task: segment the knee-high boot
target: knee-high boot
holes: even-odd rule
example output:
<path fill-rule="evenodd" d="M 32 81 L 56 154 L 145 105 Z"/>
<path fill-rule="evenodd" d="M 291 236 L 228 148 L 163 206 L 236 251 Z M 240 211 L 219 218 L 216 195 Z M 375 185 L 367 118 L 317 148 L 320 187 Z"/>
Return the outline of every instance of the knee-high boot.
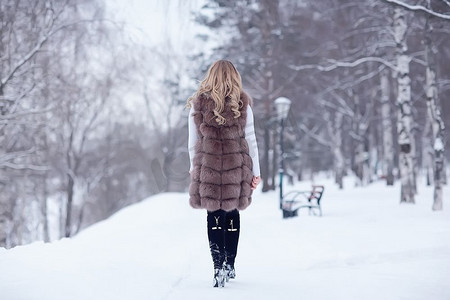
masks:
<path fill-rule="evenodd" d="M 214 269 L 222 269 L 223 264 L 225 259 L 225 229 L 226 225 L 225 218 L 225 211 L 221 210 L 217 210 L 212 212 L 208 211 L 207 216 L 207 223 L 209 244 L 212 258 L 214 265 Z"/>
<path fill-rule="evenodd" d="M 226 213 L 225 218 L 226 225 L 225 234 L 225 260 L 227 264 L 234 268 L 235 258 L 237 254 L 237 250 L 239 238 L 240 230 L 240 217 L 239 212 L 237 209 Z"/>

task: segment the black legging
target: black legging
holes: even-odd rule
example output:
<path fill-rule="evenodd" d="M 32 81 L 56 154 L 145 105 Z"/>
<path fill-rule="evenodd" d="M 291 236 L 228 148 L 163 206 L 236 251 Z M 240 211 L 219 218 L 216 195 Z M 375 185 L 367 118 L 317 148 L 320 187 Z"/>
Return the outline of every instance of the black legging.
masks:
<path fill-rule="evenodd" d="M 208 238 L 212 257 L 214 265 L 214 268 L 222 268 L 224 261 L 232 266 L 234 266 L 235 259 L 237 252 L 240 228 L 240 218 L 239 211 L 236 209 L 229 212 L 222 210 L 217 210 L 212 212 L 208 211 L 207 216 Z"/>

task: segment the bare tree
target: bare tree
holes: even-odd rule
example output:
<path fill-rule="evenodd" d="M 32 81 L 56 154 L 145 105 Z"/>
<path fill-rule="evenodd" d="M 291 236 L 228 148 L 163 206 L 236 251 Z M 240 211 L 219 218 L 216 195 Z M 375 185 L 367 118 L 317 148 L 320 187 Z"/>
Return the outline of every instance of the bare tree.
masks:
<path fill-rule="evenodd" d="M 20 179 L 31 174 L 48 170 L 41 159 L 36 159 L 37 148 L 35 144 L 35 134 L 39 129 L 39 123 L 35 123 L 35 116 L 48 112 L 48 107 L 33 106 L 33 97 L 38 97 L 38 92 L 42 85 L 36 79 L 43 75 L 36 62 L 39 54 L 45 51 L 47 43 L 63 28 L 60 18 L 61 11 L 66 7 L 52 1 L 36 1 L 31 5 L 22 1 L 5 0 L 0 3 L 0 13 L 1 17 L 0 28 L 0 176 L 0 193 L 3 195 L 0 200 L 0 204 L 5 210 L 0 213 L 0 232 L 4 233 L 0 245 L 10 247 L 23 242 L 22 231 L 28 226 L 22 226 L 22 222 L 27 222 L 21 217 L 25 214 L 21 209 L 17 209 L 18 205 L 28 207 L 28 201 L 27 196 L 28 190 Z M 22 193 L 16 193 L 19 189 Z"/>
<path fill-rule="evenodd" d="M 111 33 L 117 31 L 112 22 L 105 20 L 103 3 L 99 0 L 69 1 L 38 0 L 33 2 L 6 0 L 0 2 L 0 192 L 0 246 L 11 247 L 38 239 L 49 241 L 51 231 L 48 212 L 48 202 L 60 200 L 61 192 L 65 190 L 67 201 L 61 201 L 61 214 L 66 214 L 61 223 L 67 224 L 64 234 L 68 236 L 82 228 L 85 203 L 104 177 L 111 173 L 106 163 L 112 157 L 95 151 L 102 148 L 95 142 L 108 133 L 104 125 L 112 106 L 111 99 L 117 97 L 116 92 L 126 77 L 127 55 L 117 56 L 115 52 L 123 50 L 117 44 L 123 42 L 117 35 L 112 38 Z M 76 201 L 75 210 L 72 203 Z"/>

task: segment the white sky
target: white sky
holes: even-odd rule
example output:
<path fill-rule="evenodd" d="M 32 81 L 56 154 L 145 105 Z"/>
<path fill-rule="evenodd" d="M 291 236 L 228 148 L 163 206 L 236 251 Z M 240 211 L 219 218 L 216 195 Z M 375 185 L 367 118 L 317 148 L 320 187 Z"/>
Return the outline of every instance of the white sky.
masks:
<path fill-rule="evenodd" d="M 200 29 L 198 25 L 194 23 L 191 11 L 200 9 L 205 0 L 108 0 L 107 3 L 109 10 L 116 20 L 123 20 L 128 24 L 127 28 L 131 37 L 135 40 L 151 46 L 166 42 L 165 36 L 169 36 L 171 41 L 176 49 L 180 49 L 185 41 L 193 39 L 194 36 Z"/>
<path fill-rule="evenodd" d="M 158 51 L 168 51 L 170 55 L 174 55 L 174 59 L 184 64 L 188 53 L 194 53 L 197 46 L 195 40 L 195 35 L 201 32 L 205 33 L 207 29 L 200 26 L 194 22 L 192 11 L 199 11 L 205 0 L 110 0 L 106 1 L 108 13 L 115 21 L 126 23 L 125 32 L 133 42 L 158 49 Z M 143 120 L 148 120 L 147 111 L 145 107 L 140 89 L 128 91 L 124 96 L 127 100 L 125 105 L 129 111 L 130 121 Z M 156 65 L 158 59 L 149 51 L 149 58 L 145 63 L 152 68 L 159 70 L 155 72 L 148 77 L 148 84 L 150 91 L 152 102 L 162 102 L 166 101 L 163 94 L 165 88 L 157 82 L 164 73 Z M 152 109 L 157 118 L 166 116 L 167 112 L 163 110 L 159 111 L 159 107 L 167 107 L 164 105 L 154 105 Z M 171 111 L 175 115 L 172 121 L 176 122 L 180 116 L 180 111 Z M 180 85 L 186 79 L 185 76 L 180 76 Z M 202 51 L 204 51 L 204 45 L 202 45 Z M 178 71 L 183 72 L 182 68 Z M 186 98 L 191 95 L 185 95 Z"/>

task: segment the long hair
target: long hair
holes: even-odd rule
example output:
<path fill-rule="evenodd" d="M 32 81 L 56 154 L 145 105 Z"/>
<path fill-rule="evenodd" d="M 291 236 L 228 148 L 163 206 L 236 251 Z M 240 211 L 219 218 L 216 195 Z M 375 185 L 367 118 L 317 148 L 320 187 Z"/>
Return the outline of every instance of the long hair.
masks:
<path fill-rule="evenodd" d="M 234 114 L 234 118 L 238 118 L 241 114 L 239 110 L 242 107 L 243 103 L 240 99 L 240 95 L 242 91 L 242 82 L 240 74 L 231 62 L 226 60 L 219 60 L 212 64 L 208 70 L 205 78 L 201 81 L 200 86 L 196 93 L 187 100 L 186 107 L 191 107 L 193 100 L 203 94 L 209 96 L 214 101 L 215 105 L 213 112 L 216 117 L 216 122 L 220 125 L 225 124 L 226 120 L 221 114 L 224 109 L 225 99 L 229 98 L 230 107 Z"/>

